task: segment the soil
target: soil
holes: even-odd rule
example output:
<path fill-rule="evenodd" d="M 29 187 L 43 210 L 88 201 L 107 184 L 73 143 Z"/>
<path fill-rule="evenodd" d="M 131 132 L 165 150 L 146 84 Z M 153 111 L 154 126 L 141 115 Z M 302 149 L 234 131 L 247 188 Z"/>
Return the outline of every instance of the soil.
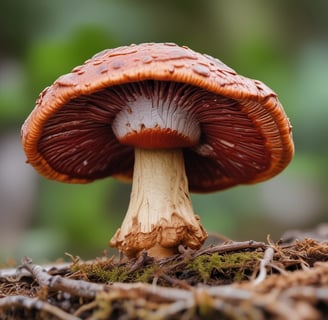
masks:
<path fill-rule="evenodd" d="M 197 250 L 180 247 L 177 255 L 156 261 L 144 251 L 138 259 L 127 260 L 123 258 L 103 256 L 90 261 L 83 261 L 77 257 L 70 256 L 71 263 L 56 263 L 45 266 L 35 265 L 30 258 L 24 258 L 20 266 L 0 270 L 0 319 L 60 319 L 64 320 L 97 319 L 183 319 L 278 319 L 305 320 L 328 319 L 328 225 L 323 225 L 309 233 L 295 231 L 286 233 L 278 243 L 274 243 L 269 239 L 265 242 L 247 241 L 241 242 L 227 241 Z"/>

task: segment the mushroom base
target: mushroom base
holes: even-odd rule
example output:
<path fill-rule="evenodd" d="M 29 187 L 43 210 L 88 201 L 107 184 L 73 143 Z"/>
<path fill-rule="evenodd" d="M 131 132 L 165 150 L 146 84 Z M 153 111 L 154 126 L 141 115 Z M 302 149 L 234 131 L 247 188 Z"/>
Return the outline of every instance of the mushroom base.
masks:
<path fill-rule="evenodd" d="M 207 233 L 199 223 L 199 218 L 195 216 L 198 225 L 197 227 L 189 223 L 188 223 L 175 213 L 171 214 L 175 225 L 171 225 L 165 218 L 158 221 L 158 225 L 153 227 L 148 233 L 142 232 L 140 230 L 140 226 L 136 225 L 132 230 L 123 236 L 122 231 L 123 226 L 118 230 L 110 242 L 110 247 L 117 247 L 122 253 L 131 258 L 138 256 L 141 251 L 147 250 L 149 255 L 158 258 L 163 258 L 178 253 L 178 246 L 183 245 L 193 249 L 199 249 L 207 237 Z"/>
<path fill-rule="evenodd" d="M 183 245 L 195 249 L 199 249 L 207 237 L 207 233 L 200 223 L 199 219 L 194 213 L 189 195 L 187 178 L 185 172 L 184 162 L 182 150 L 177 149 L 148 150 L 136 148 L 135 153 L 135 160 L 131 198 L 127 213 L 120 229 L 116 233 L 110 242 L 110 246 L 116 247 L 128 257 L 135 257 L 144 249 L 148 250 L 149 255 L 160 258 L 176 253 L 179 245 Z"/>

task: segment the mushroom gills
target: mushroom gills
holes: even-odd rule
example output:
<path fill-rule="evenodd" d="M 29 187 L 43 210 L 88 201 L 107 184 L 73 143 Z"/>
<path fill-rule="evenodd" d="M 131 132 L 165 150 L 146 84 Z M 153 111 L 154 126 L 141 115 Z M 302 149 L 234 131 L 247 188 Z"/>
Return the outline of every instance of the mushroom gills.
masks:
<path fill-rule="evenodd" d="M 133 83 L 128 86 L 121 87 L 123 99 L 126 102 L 122 109 L 115 117 L 112 124 L 112 128 L 115 135 L 122 144 L 131 145 L 135 147 L 150 149 L 177 148 L 193 146 L 198 143 L 200 136 L 200 129 L 199 124 L 196 120 L 193 113 L 190 109 L 191 104 L 184 97 L 195 94 L 195 88 L 191 86 L 185 85 L 179 83 L 163 81 L 145 81 L 138 83 Z"/>

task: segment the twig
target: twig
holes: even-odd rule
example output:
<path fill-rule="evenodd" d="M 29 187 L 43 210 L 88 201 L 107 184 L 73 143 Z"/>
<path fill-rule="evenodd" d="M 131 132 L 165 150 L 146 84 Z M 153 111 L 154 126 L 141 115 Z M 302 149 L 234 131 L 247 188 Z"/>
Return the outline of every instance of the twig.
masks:
<path fill-rule="evenodd" d="M 242 301 L 251 299 L 253 295 L 253 293 L 248 290 L 235 287 L 232 285 L 221 285 L 223 286 L 206 287 L 207 292 L 212 296 L 217 298 L 224 299 L 230 299 Z"/>
<path fill-rule="evenodd" d="M 261 259 L 260 267 L 260 271 L 258 276 L 253 282 L 254 285 L 258 285 L 260 283 L 265 279 L 267 275 L 267 271 L 266 267 L 271 264 L 274 256 L 274 251 L 273 247 L 269 246 L 265 251 L 263 259 Z"/>
<path fill-rule="evenodd" d="M 176 286 L 187 290 L 191 290 L 192 286 L 187 283 L 186 281 L 173 278 L 163 273 L 163 274 L 160 275 L 160 279 L 161 278 L 165 280 L 173 286 Z"/>
<path fill-rule="evenodd" d="M 315 299 L 319 301 L 324 301 L 328 303 L 328 288 L 319 288 L 304 286 L 297 286 L 289 288 L 283 294 L 284 299 L 286 298 L 290 298 L 297 299 L 295 298 L 302 299 L 308 299 L 310 300 Z"/>
<path fill-rule="evenodd" d="M 80 320 L 80 318 L 71 315 L 67 313 L 59 308 L 41 300 L 37 298 L 32 298 L 24 296 L 18 295 L 16 296 L 8 296 L 0 299 L 0 309 L 6 309 L 14 307 L 19 307 L 24 308 L 30 310 L 34 309 L 41 310 L 55 316 L 59 319 L 64 320 Z"/>
<path fill-rule="evenodd" d="M 252 303 L 255 306 L 263 310 L 267 311 L 271 315 L 278 317 L 278 319 L 289 320 L 306 320 L 299 315 L 299 314 L 295 312 L 295 308 L 291 305 L 291 301 L 281 300 L 278 292 L 277 295 L 275 294 L 267 296 L 259 295 L 253 298 Z"/>
<path fill-rule="evenodd" d="M 61 290 L 81 297 L 88 298 L 95 298 L 96 294 L 105 290 L 106 286 L 101 284 L 87 282 L 82 280 L 77 280 L 65 278 L 58 275 L 53 276 L 48 274 L 41 266 L 32 264 L 31 259 L 26 258 L 23 259 L 21 268 L 24 268 L 28 270 L 39 284 L 41 287 L 45 287 L 51 289 L 57 290 Z"/>
<path fill-rule="evenodd" d="M 15 282 L 20 280 L 21 278 L 30 276 L 30 272 L 21 268 L 22 267 L 12 267 L 14 268 L 10 268 L 0 269 L 0 279 L 5 279 L 9 282 Z M 61 272 L 66 270 L 67 268 L 68 270 L 71 265 L 71 263 L 65 262 L 64 263 L 52 264 L 47 265 L 43 265 L 43 269 L 48 272 L 49 271 Z"/>
<path fill-rule="evenodd" d="M 75 317 L 76 316 L 80 316 L 83 313 L 97 307 L 98 306 L 98 302 L 97 301 L 93 301 L 89 303 L 83 305 L 74 312 Z"/>
<path fill-rule="evenodd" d="M 141 254 L 136 260 L 135 262 L 131 267 L 129 271 L 129 273 L 132 273 L 141 268 L 149 264 L 154 262 L 154 258 L 149 256 L 148 255 L 146 250 L 144 250 Z"/>
<path fill-rule="evenodd" d="M 247 249 L 251 249 L 266 248 L 267 246 L 265 243 L 261 242 L 254 241 L 250 240 L 252 241 L 234 242 L 225 244 L 221 244 L 216 246 L 211 247 L 196 251 L 194 255 L 193 253 L 193 258 L 195 258 L 199 256 L 204 254 L 221 253 L 225 253 L 233 251 L 243 250 Z"/>
<path fill-rule="evenodd" d="M 193 299 L 189 299 L 185 301 L 177 301 L 168 305 L 164 305 L 164 306 L 157 309 L 153 314 L 153 318 L 164 319 L 170 319 L 167 317 L 173 316 L 178 313 L 184 310 L 192 309 L 196 307 Z M 180 318 L 183 319 L 183 317 Z"/>

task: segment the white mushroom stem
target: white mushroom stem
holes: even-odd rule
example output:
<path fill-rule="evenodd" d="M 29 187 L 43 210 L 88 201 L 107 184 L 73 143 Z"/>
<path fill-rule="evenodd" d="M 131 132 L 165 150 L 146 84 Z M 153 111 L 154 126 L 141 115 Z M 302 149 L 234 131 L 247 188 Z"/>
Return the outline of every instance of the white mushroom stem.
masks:
<path fill-rule="evenodd" d="M 186 175 L 182 150 L 178 149 L 159 149 L 153 150 L 136 148 L 132 190 L 129 207 L 122 225 L 111 240 L 110 245 L 117 248 L 129 257 L 135 256 L 144 249 L 148 249 L 148 254 L 158 258 L 170 255 L 176 252 L 180 244 L 196 249 L 200 247 L 208 235 L 201 225 L 198 217 L 194 214 L 189 194 L 188 183 Z"/>

